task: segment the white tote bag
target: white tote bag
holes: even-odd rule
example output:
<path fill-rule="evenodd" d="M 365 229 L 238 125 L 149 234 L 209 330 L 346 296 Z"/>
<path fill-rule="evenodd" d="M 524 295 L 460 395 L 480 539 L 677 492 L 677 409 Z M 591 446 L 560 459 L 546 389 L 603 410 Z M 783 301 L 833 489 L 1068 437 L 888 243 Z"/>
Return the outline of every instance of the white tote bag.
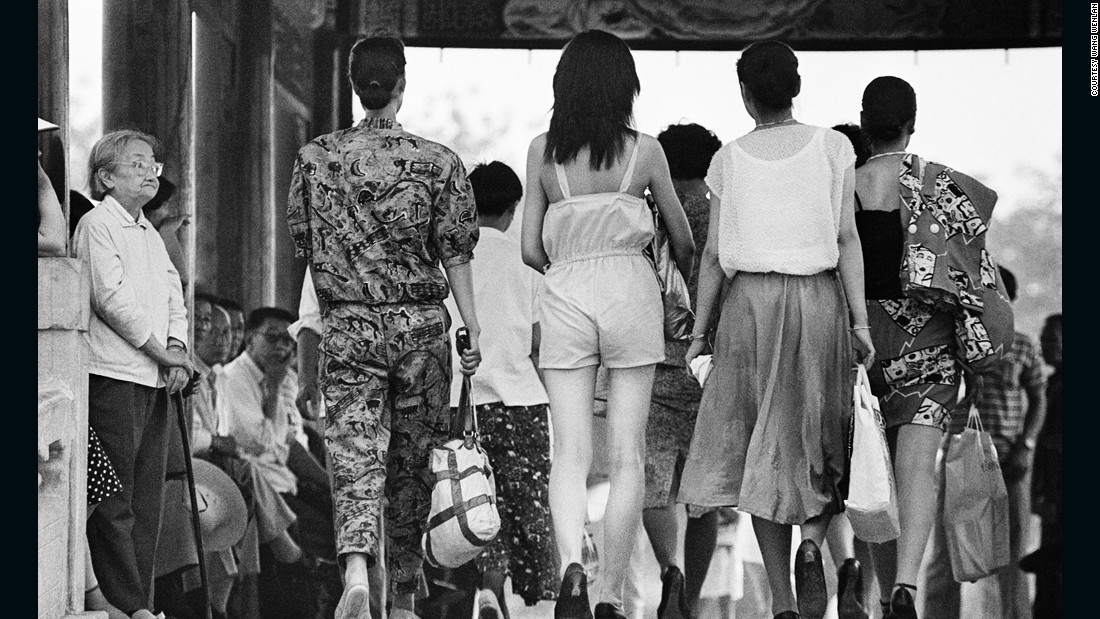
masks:
<path fill-rule="evenodd" d="M 432 450 L 430 461 L 431 471 L 436 480 L 432 491 L 429 518 L 423 541 L 425 556 L 435 566 L 455 568 L 475 558 L 498 534 L 501 524 L 496 504 L 495 478 L 487 455 L 480 446 L 476 410 L 471 400 L 470 379 L 464 376 L 458 409 L 458 418 L 451 435 L 461 435 Z"/>
<path fill-rule="evenodd" d="M 849 493 L 846 503 L 846 510 L 855 535 L 865 542 L 882 543 L 897 538 L 900 533 L 896 492 L 890 456 L 885 435 L 884 423 L 877 399 L 871 392 L 867 373 L 862 365 L 857 365 L 857 374 L 854 390 L 854 405 Z"/>

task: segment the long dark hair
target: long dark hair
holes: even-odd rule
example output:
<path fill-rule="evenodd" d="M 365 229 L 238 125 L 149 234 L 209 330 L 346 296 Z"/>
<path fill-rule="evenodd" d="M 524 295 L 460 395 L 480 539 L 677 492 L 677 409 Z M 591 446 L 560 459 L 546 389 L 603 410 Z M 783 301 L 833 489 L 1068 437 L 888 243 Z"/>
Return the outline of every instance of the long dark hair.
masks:
<path fill-rule="evenodd" d="M 640 90 L 640 84 L 629 47 L 615 35 L 600 30 L 591 30 L 576 34 L 564 48 L 553 79 L 554 103 L 544 156 L 547 162 L 565 163 L 575 158 L 584 146 L 590 147 L 592 169 L 609 168 L 621 154 L 628 135 L 632 135 L 633 103 Z"/>

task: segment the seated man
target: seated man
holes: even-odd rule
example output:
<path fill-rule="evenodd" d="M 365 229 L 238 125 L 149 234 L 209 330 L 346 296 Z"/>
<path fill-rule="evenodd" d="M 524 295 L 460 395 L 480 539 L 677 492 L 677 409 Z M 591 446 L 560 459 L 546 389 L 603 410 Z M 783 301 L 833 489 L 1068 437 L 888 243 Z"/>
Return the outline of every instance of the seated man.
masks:
<path fill-rule="evenodd" d="M 295 540 L 307 553 L 323 560 L 335 561 L 335 551 L 331 490 L 324 469 L 302 444 L 302 419 L 296 407 L 297 377 L 290 367 L 294 352 L 294 341 L 287 330 L 294 317 L 286 310 L 269 307 L 251 311 L 246 323 L 245 352 L 226 365 L 217 379 L 218 407 L 224 407 L 225 436 L 231 437 L 239 457 L 252 465 L 260 477 L 281 496 L 298 518 L 292 530 Z"/>
<path fill-rule="evenodd" d="M 299 565 L 307 569 L 311 567 L 311 557 L 306 555 L 290 535 L 289 528 L 296 519 L 295 514 L 254 463 L 243 457 L 233 437 L 228 434 L 228 415 L 218 395 L 219 383 L 223 370 L 222 365 L 228 358 L 232 339 L 229 314 L 217 304 L 217 298 L 198 292 L 195 298 L 196 327 L 195 334 L 196 369 L 203 375 L 192 396 L 193 410 L 191 447 L 193 456 L 210 461 L 227 473 L 239 487 L 249 509 L 250 523 L 255 522 L 256 532 L 250 531 L 232 553 L 217 553 L 218 557 L 208 559 L 213 599 L 222 602 L 214 607 L 224 612 L 233 572 L 237 572 L 238 578 L 259 572 L 259 544 L 268 544 L 277 562 Z M 256 606 L 256 601 L 240 600 L 245 605 Z M 199 329 L 202 323 L 207 323 L 209 328 Z"/>

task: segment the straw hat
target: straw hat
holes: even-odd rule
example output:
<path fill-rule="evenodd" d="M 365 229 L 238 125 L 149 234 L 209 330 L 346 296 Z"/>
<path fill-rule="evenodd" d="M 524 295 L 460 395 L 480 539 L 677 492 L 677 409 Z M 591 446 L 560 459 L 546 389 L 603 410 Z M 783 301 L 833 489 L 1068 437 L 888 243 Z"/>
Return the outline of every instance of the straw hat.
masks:
<path fill-rule="evenodd" d="M 193 458 L 193 467 L 195 482 L 196 498 L 198 505 L 204 550 L 208 552 L 226 550 L 235 545 L 244 535 L 247 524 L 247 507 L 240 491 L 229 476 L 216 466 L 202 459 Z"/>

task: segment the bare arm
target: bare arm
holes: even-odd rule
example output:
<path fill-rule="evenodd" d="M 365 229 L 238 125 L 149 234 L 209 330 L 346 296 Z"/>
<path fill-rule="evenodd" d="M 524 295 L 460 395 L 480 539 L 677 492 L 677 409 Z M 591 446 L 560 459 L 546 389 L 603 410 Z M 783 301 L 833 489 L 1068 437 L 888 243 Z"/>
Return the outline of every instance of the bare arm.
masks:
<path fill-rule="evenodd" d="M 526 169 L 526 192 L 521 232 L 521 252 L 524 263 L 542 274 L 550 262 L 542 241 L 543 222 L 549 202 L 540 179 L 540 171 L 543 159 L 543 149 L 546 137 L 542 135 L 532 141 L 528 151 Z"/>
<path fill-rule="evenodd" d="M 306 419 L 315 420 L 318 415 L 314 412 L 319 410 L 321 398 L 318 381 L 318 370 L 320 335 L 310 328 L 303 328 L 298 333 L 297 341 L 298 369 L 298 394 L 296 400 L 296 404 L 301 415 Z"/>
<path fill-rule="evenodd" d="M 696 249 L 687 217 L 673 187 L 668 165 L 663 149 L 655 139 L 647 137 L 647 141 L 652 140 L 652 148 L 654 160 L 649 186 L 661 217 L 668 232 L 671 245 L 672 256 L 676 263 L 678 269 L 686 281 L 690 279 L 694 255 Z"/>
<path fill-rule="evenodd" d="M 717 324 L 718 304 L 722 284 L 725 274 L 719 262 L 719 249 L 718 235 L 721 204 L 719 196 L 712 190 L 710 201 L 710 210 L 706 243 L 703 250 L 699 272 L 696 305 L 696 316 L 692 336 L 692 341 L 684 360 L 690 365 L 690 361 L 703 352 L 706 348 L 705 335 Z"/>
<path fill-rule="evenodd" d="M 473 291 L 471 262 L 464 262 L 446 268 L 447 277 L 450 283 L 451 291 L 463 323 L 469 332 L 470 347 L 462 356 L 461 367 L 464 374 L 473 375 L 480 362 L 479 336 L 480 328 L 477 318 Z"/>
<path fill-rule="evenodd" d="M 38 256 L 61 256 L 65 254 L 67 231 L 67 227 L 61 206 L 54 191 L 52 184 L 39 162 L 38 167 L 38 207 L 40 219 L 38 230 Z"/>
<path fill-rule="evenodd" d="M 857 228 L 855 224 L 855 175 L 854 164 L 847 167 L 844 177 L 842 206 L 838 239 L 839 256 L 838 267 L 849 309 L 853 336 L 860 351 L 865 355 L 861 361 L 864 365 L 868 365 L 873 361 L 875 352 L 869 332 L 866 306 L 863 255 Z"/>

